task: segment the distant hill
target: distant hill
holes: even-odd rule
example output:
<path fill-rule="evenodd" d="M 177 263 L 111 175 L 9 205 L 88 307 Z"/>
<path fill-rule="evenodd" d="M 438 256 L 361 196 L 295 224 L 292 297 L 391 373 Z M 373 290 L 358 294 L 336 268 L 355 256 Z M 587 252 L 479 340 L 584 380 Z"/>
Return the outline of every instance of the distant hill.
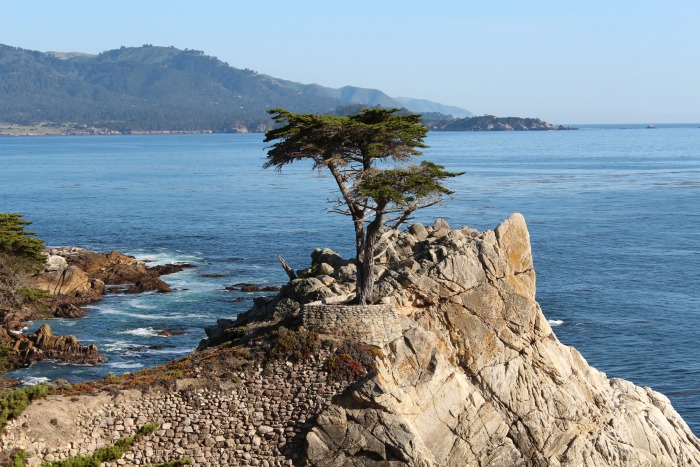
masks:
<path fill-rule="evenodd" d="M 303 84 L 275 78 L 246 69 L 237 69 L 200 51 L 146 45 L 141 47 L 124 47 L 94 55 L 72 52 L 37 52 L 0 44 L 0 122 L 22 125 L 32 125 L 42 122 L 92 127 L 122 132 L 149 131 L 203 131 L 226 132 L 264 131 L 271 124 L 266 109 L 280 107 L 296 112 L 328 113 L 348 104 L 390 107 L 405 107 L 412 111 L 443 112 L 447 107 L 421 100 L 406 103 L 390 97 L 378 90 L 348 86 L 338 89 L 328 88 L 315 84 Z"/>
<path fill-rule="evenodd" d="M 467 110 L 458 107 L 441 104 L 423 99 L 418 99 L 403 97 L 398 97 L 394 99 L 400 103 L 399 107 L 403 107 L 413 112 L 424 114 L 433 113 L 447 115 L 457 118 L 473 117 L 473 113 Z"/>

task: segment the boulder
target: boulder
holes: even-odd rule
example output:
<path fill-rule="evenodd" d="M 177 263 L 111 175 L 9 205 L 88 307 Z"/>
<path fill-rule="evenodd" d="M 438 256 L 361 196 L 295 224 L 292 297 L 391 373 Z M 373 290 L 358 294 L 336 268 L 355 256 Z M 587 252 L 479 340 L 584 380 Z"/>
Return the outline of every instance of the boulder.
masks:
<path fill-rule="evenodd" d="M 76 266 L 67 264 L 66 262 L 54 261 L 49 256 L 50 266 L 51 269 L 46 269 L 36 277 L 36 286 L 53 295 L 79 296 L 88 294 L 91 289 L 91 282 L 90 278 L 83 270 Z"/>
<path fill-rule="evenodd" d="M 328 248 L 316 248 L 311 254 L 312 264 L 318 264 L 325 263 L 334 269 L 343 266 L 349 262 L 344 260 L 339 254 Z"/>

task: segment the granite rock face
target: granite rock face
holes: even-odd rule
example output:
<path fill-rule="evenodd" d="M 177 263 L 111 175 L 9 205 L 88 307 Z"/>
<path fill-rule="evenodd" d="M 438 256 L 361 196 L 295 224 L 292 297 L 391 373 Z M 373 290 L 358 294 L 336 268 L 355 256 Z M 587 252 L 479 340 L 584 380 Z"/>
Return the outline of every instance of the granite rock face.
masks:
<path fill-rule="evenodd" d="M 433 227 L 413 226 L 393 239 L 382 262 L 395 265 L 382 271 L 378 283 L 378 294 L 394 304 L 394 309 L 413 320 L 414 326 L 384 348 L 378 374 L 349 390 L 320 415 L 317 425 L 307 437 L 310 465 L 473 465 L 514 466 L 700 465 L 700 443 L 664 395 L 619 379 L 610 379 L 589 365 L 575 349 L 559 343 L 535 299 L 535 276 L 527 227 L 522 216 L 515 213 L 493 231 L 477 232 L 468 228 L 451 230 L 443 220 Z"/>

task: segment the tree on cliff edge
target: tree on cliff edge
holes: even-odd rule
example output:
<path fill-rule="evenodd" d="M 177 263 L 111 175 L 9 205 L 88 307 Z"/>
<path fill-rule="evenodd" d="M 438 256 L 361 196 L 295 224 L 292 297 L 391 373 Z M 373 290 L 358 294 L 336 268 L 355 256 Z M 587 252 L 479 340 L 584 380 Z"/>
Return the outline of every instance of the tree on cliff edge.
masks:
<path fill-rule="evenodd" d="M 383 240 L 398 229 L 414 211 L 439 203 L 443 196 L 453 193 L 441 184 L 442 180 L 462 174 L 445 171 L 443 166 L 426 161 L 416 164 L 404 164 L 412 158 L 421 155 L 420 148 L 427 148 L 423 141 L 428 131 L 417 114 L 399 115 L 397 109 L 372 108 L 353 115 L 339 116 L 297 114 L 281 109 L 270 110 L 277 127 L 266 132 L 265 142 L 277 141 L 269 149 L 265 168 L 274 167 L 279 170 L 285 165 L 298 160 L 308 159 L 312 161 L 314 169 L 328 168 L 338 186 L 340 195 L 331 211 L 350 216 L 354 224 L 357 261 L 356 302 L 367 305 L 371 300 L 374 284 L 374 269 L 377 249 Z"/>

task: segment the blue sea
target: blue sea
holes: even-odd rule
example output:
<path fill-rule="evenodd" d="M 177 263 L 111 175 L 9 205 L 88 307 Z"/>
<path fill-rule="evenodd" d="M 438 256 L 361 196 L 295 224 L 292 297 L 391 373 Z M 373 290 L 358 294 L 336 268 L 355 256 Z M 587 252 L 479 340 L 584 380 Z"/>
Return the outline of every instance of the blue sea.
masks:
<path fill-rule="evenodd" d="M 307 267 L 313 247 L 328 246 L 348 257 L 352 254 L 352 228 L 349 219 L 327 212 L 334 194 L 333 179 L 305 164 L 288 166 L 281 172 L 262 169 L 266 148 L 261 134 L 213 135 L 38 137 L 0 137 L 0 212 L 22 212 L 49 246 L 78 246 L 103 251 L 119 250 L 156 263 L 187 261 L 197 267 L 165 278 L 175 291 L 170 294 L 112 295 L 88 307 L 85 318 L 49 320 L 54 332 L 75 334 L 83 344 L 95 343 L 110 361 L 98 367 L 42 362 L 11 374 L 29 383 L 59 378 L 77 381 L 137 370 L 187 355 L 205 335 L 203 328 L 221 318 L 231 318 L 250 307 L 255 294 L 224 290 L 225 286 L 241 282 L 280 285 L 287 279 L 276 258 L 279 252 L 295 268 Z M 537 298 L 560 340 L 577 348 L 590 363 L 611 377 L 621 377 L 667 394 L 695 433 L 700 433 L 700 230 L 700 128 L 696 125 L 660 125 L 653 130 L 637 125 L 583 126 L 580 131 L 536 132 L 430 133 L 425 157 L 466 174 L 449 182 L 455 194 L 441 205 L 418 213 L 415 220 L 430 224 L 439 216 L 451 225 L 490 230 L 514 211 L 525 215 L 531 234 L 538 289 Z M 160 337 L 155 332 L 166 328 L 187 332 L 183 335 Z M 25 332 L 33 332 L 42 322 L 35 322 Z"/>

